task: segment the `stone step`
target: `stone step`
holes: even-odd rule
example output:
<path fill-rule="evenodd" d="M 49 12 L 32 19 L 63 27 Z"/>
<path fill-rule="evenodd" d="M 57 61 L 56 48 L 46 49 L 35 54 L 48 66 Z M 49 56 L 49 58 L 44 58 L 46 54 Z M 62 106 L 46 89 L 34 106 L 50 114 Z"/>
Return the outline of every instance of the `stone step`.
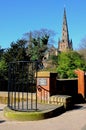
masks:
<path fill-rule="evenodd" d="M 64 105 L 64 108 L 67 109 L 71 109 L 73 105 L 72 100 L 72 96 L 64 95 L 54 95 L 50 97 L 49 100 L 50 105 L 51 104 Z"/>

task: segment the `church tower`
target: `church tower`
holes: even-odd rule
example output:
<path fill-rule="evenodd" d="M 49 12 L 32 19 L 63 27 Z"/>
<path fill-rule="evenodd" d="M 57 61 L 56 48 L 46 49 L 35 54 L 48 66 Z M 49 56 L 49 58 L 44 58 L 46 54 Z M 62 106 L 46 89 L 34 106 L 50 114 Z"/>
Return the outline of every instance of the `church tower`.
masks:
<path fill-rule="evenodd" d="M 64 14 L 63 19 L 62 32 L 62 36 L 61 40 L 58 41 L 58 51 L 61 52 L 69 50 L 72 50 L 73 49 L 72 44 L 72 40 L 69 40 L 69 35 L 67 22 L 66 11 L 64 7 Z"/>

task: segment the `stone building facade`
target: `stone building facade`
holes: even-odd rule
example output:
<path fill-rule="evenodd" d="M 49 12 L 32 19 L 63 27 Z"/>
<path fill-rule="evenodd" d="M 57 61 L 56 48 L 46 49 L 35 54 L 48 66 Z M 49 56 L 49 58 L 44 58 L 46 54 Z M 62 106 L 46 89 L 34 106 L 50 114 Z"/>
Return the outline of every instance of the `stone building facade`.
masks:
<path fill-rule="evenodd" d="M 49 57 L 53 55 L 57 56 L 59 53 L 64 52 L 69 50 L 73 50 L 72 39 L 70 41 L 69 36 L 68 27 L 66 13 L 66 9 L 64 8 L 63 20 L 62 31 L 62 36 L 61 41 L 59 38 L 58 44 L 58 48 L 56 48 L 53 46 L 46 52 L 44 58 L 43 59 L 43 63 L 46 69 L 47 63 L 48 65 L 47 60 L 49 60 Z"/>

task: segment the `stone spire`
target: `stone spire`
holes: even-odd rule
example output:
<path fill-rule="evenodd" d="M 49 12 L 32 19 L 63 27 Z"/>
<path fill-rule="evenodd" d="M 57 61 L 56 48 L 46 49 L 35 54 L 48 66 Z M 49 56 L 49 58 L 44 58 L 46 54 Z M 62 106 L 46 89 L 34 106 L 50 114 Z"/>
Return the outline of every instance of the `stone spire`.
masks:
<path fill-rule="evenodd" d="M 68 27 L 67 23 L 66 12 L 65 8 L 64 7 L 64 12 L 63 21 L 62 34 L 62 41 L 65 42 L 69 42 L 69 38 Z"/>
<path fill-rule="evenodd" d="M 64 7 L 63 23 L 62 28 L 62 36 L 61 40 L 58 41 L 58 49 L 60 52 L 70 50 L 68 49 L 73 49 L 72 46 L 72 40 L 70 41 L 69 39 L 69 35 L 67 22 L 66 11 Z"/>

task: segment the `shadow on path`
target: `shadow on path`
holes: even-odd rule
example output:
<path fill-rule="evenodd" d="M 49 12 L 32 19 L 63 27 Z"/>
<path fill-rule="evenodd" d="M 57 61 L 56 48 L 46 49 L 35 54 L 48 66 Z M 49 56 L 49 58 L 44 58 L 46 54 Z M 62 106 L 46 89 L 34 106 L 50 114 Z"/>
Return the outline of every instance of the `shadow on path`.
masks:
<path fill-rule="evenodd" d="M 86 130 L 86 125 L 81 129 L 82 130 Z"/>
<path fill-rule="evenodd" d="M 79 105 L 74 105 L 73 109 L 75 110 L 83 108 L 83 106 Z"/>
<path fill-rule="evenodd" d="M 0 124 L 5 122 L 5 120 L 0 120 Z"/>
<path fill-rule="evenodd" d="M 0 109 L 0 111 L 3 111 L 3 109 Z"/>
<path fill-rule="evenodd" d="M 84 104 L 75 104 L 73 108 L 73 110 L 75 110 L 82 109 L 80 110 L 86 109 L 86 103 Z"/>

